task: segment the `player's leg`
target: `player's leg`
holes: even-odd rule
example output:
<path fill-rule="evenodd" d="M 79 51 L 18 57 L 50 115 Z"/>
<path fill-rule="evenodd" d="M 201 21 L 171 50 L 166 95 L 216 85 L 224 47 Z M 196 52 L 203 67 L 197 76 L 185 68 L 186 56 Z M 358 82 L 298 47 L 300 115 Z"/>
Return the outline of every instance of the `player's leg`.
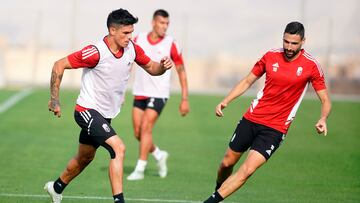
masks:
<path fill-rule="evenodd" d="M 58 194 L 62 194 L 63 191 L 68 184 L 79 174 L 80 174 L 83 169 L 92 161 L 94 157 L 96 152 L 96 148 L 90 145 L 82 144 L 80 143 L 79 145 L 77 154 L 69 161 L 65 169 L 61 174 L 59 178 L 54 182 L 48 182 L 46 187 L 45 188 L 50 195 L 53 196 L 57 196 L 52 191 L 56 192 Z M 47 188 L 51 186 L 54 188 Z"/>
<path fill-rule="evenodd" d="M 162 150 L 153 142 L 149 152 L 153 155 L 157 162 L 159 176 L 162 178 L 166 177 L 167 175 L 167 160 L 169 155 L 167 151 Z M 146 107 L 154 110 L 157 112 L 158 116 L 155 120 L 153 126 L 154 126 L 166 104 L 167 100 L 167 98 L 150 98 L 150 101 Z M 150 105 L 152 101 L 154 105 Z"/>
<path fill-rule="evenodd" d="M 81 129 L 79 137 L 79 145 L 77 154 L 69 161 L 67 166 L 59 178 L 66 184 L 67 184 L 74 178 L 94 159 L 96 151 L 100 144 L 96 142 L 93 138 L 98 131 L 91 127 L 93 122 L 96 123 L 102 122 L 103 118 L 98 112 L 92 110 L 90 111 L 85 111 L 81 112 L 75 111 L 74 114 L 74 118 L 77 123 Z M 92 125 L 95 126 L 97 125 Z"/>
<path fill-rule="evenodd" d="M 141 134 L 140 145 L 140 152 L 139 159 L 142 160 L 147 160 L 149 152 L 154 151 L 155 147 L 153 143 L 153 138 L 152 131 L 153 133 L 153 128 L 157 120 L 159 115 L 158 114 L 155 110 L 148 108 L 147 108 L 144 113 L 143 118 L 141 124 L 141 131 L 140 136 Z"/>
<path fill-rule="evenodd" d="M 112 192 L 114 196 L 114 199 L 118 198 L 115 196 L 119 195 L 122 197 L 118 197 L 123 199 L 123 167 L 123 162 L 125 154 L 125 146 L 122 141 L 118 136 L 114 135 L 107 139 L 102 145 L 104 147 L 109 151 L 111 159 L 110 158 L 109 167 L 109 176 L 112 188 Z"/>
<path fill-rule="evenodd" d="M 146 99 L 134 99 L 133 106 L 132 114 L 133 126 L 134 134 L 135 138 L 139 141 L 139 153 L 140 155 L 140 150 L 141 130 L 141 125 L 146 107 L 147 103 Z M 140 180 L 144 178 L 144 172 L 147 162 L 142 160 L 138 160 L 134 171 L 126 178 L 129 180 Z"/>
<path fill-rule="evenodd" d="M 223 159 L 220 164 L 217 175 L 216 186 L 215 190 L 219 189 L 222 183 L 232 174 L 234 165 L 237 163 L 240 158 L 242 154 L 241 152 L 236 152 L 228 148 L 225 154 Z"/>
<path fill-rule="evenodd" d="M 65 184 L 69 184 L 71 180 L 73 180 L 77 175 L 81 173 L 81 172 L 93 159 L 95 157 L 96 149 L 94 146 L 80 143 L 78 148 L 78 152 L 68 163 L 65 170 L 64 170 L 60 176 L 60 180 Z"/>
<path fill-rule="evenodd" d="M 160 114 L 166 103 L 167 99 L 163 98 L 148 98 L 146 101 L 146 107 L 144 111 L 141 115 L 141 119 L 137 118 L 137 119 L 133 118 L 134 122 L 140 123 L 140 143 L 139 158 L 136 165 L 135 170 L 126 178 L 129 180 L 140 180 L 144 178 L 144 173 L 147 163 L 148 158 L 148 154 L 151 153 L 158 162 L 159 172 L 160 177 L 166 177 L 167 173 L 167 169 L 166 162 L 168 157 L 168 153 L 159 149 L 153 142 L 153 138 L 152 131 L 155 124 Z M 134 102 L 134 106 L 138 107 L 138 109 L 135 113 L 140 109 L 144 107 L 140 104 L 140 100 L 136 102 Z"/>
<path fill-rule="evenodd" d="M 144 178 L 144 173 L 147 163 L 148 155 L 150 151 L 155 149 L 155 147 L 152 141 L 152 129 L 158 117 L 156 110 L 146 108 L 142 115 L 140 126 L 140 129 L 139 158 L 136 165 L 134 171 L 126 178 L 129 180 L 140 180 Z"/>
<path fill-rule="evenodd" d="M 219 189 L 218 191 L 220 195 L 224 198 L 228 196 L 241 187 L 256 170 L 266 162 L 266 158 L 261 154 L 258 152 L 254 150 L 250 150 L 246 159 L 241 165 L 239 169 L 225 181 Z"/>
<path fill-rule="evenodd" d="M 152 134 L 154 126 L 158 119 L 160 115 L 161 110 L 163 108 L 163 104 L 162 103 L 161 109 L 154 109 L 147 108 L 144 115 L 141 130 L 140 156 L 140 160 L 147 160 L 149 152 L 153 155 L 157 162 L 159 176 L 163 178 L 167 176 L 167 160 L 168 156 L 169 156 L 167 152 L 163 150 L 160 150 L 159 147 L 154 144 L 153 138 L 153 134 Z"/>
<path fill-rule="evenodd" d="M 255 136 L 252 142 L 249 154 L 244 162 L 236 172 L 225 180 L 225 181 L 217 191 L 210 197 L 204 203 L 216 203 L 227 197 L 238 189 L 243 186 L 250 176 L 270 158 L 278 148 L 285 137 L 282 133 L 266 126 L 249 122 L 253 127 Z M 232 147 L 231 143 L 229 147 Z M 231 140 L 235 140 L 235 138 Z"/>
<path fill-rule="evenodd" d="M 205 201 L 206 203 L 219 202 L 223 199 L 219 194 L 217 190 L 223 185 L 225 180 L 229 178 L 232 173 L 234 165 L 236 164 L 244 152 L 248 150 L 252 143 L 255 137 L 254 132 L 254 124 L 243 117 L 238 123 L 236 128 L 229 142 L 229 146 L 226 152 L 224 157 L 221 162 L 218 171 L 216 183 L 215 192 Z"/>
<path fill-rule="evenodd" d="M 87 136 L 88 132 L 82 128 L 86 128 L 88 121 L 81 116 L 80 113 L 75 111 L 74 116 L 75 120 L 82 129 L 80 133 L 79 140 L 78 152 L 68 163 L 65 169 L 60 176 L 55 182 L 51 181 L 45 184 L 44 189 L 48 192 L 52 199 L 53 203 L 60 203 L 62 198 L 61 194 L 65 188 L 70 182 L 73 179 L 92 161 L 95 155 L 96 150 L 99 145 L 93 141 Z"/>
<path fill-rule="evenodd" d="M 85 137 L 90 139 L 98 145 L 100 145 L 106 149 L 109 153 L 110 157 L 109 166 L 109 176 L 111 184 L 113 195 L 114 201 L 118 203 L 124 203 L 122 180 L 123 174 L 123 162 L 125 151 L 125 146 L 114 130 L 111 125 L 111 119 L 105 119 L 98 111 L 91 109 L 82 113 L 84 114 L 82 115 L 87 116 L 88 122 L 87 129 L 88 135 Z"/>
<path fill-rule="evenodd" d="M 167 102 L 167 98 L 156 98 L 152 97 L 147 100 L 147 105 L 144 113 L 142 122 L 141 123 L 141 131 L 140 134 L 142 135 L 140 136 L 150 140 L 146 140 L 145 142 L 151 143 L 143 145 L 148 147 L 143 148 L 146 150 L 140 150 L 140 159 L 145 160 L 143 159 L 147 159 L 147 154 L 148 156 L 149 152 L 153 154 L 155 158 L 158 162 L 161 158 L 166 152 L 159 149 L 159 147 L 154 144 L 153 139 L 152 133 L 154 126 L 158 119 Z M 144 136 L 141 134 L 145 134 Z"/>
<path fill-rule="evenodd" d="M 203 203 L 218 203 L 241 187 L 256 170 L 266 162 L 266 158 L 261 154 L 258 152 L 254 150 L 250 150 L 246 159 L 244 162 L 237 171 L 226 179 L 218 190 Z"/>
<path fill-rule="evenodd" d="M 234 165 L 237 163 L 243 153 L 248 150 L 252 143 L 254 138 L 254 128 L 253 123 L 244 118 L 239 121 L 235 130 L 229 142 L 229 146 L 221 163 L 219 167 L 218 172 L 217 180 L 215 190 L 217 190 L 221 185 L 232 173 Z"/>
<path fill-rule="evenodd" d="M 134 135 L 137 140 L 140 141 L 140 133 L 142 117 L 143 117 L 146 106 L 146 100 L 137 100 L 135 99 L 133 103 L 132 116 L 133 125 Z"/>

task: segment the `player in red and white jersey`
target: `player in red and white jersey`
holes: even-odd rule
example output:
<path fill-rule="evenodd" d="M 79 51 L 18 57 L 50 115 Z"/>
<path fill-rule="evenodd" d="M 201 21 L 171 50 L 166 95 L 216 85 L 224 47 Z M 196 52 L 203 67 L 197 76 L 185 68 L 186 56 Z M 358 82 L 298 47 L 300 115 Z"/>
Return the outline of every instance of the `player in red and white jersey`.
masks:
<path fill-rule="evenodd" d="M 140 180 L 144 178 L 144 173 L 147 163 L 149 153 L 151 153 L 157 162 L 160 177 L 166 177 L 167 173 L 167 167 L 166 163 L 168 155 L 166 151 L 162 150 L 156 145 L 153 142 L 152 130 L 162 111 L 170 95 L 170 86 L 171 70 L 167 71 L 162 76 L 152 76 L 139 67 L 135 67 L 135 79 L 133 87 L 134 100 L 132 113 L 133 119 L 134 134 L 139 143 L 139 157 L 135 169 L 127 178 L 129 180 Z M 182 93 L 182 97 L 179 108 L 180 114 L 184 117 L 189 111 L 187 78 L 184 67 L 182 56 L 178 46 L 172 37 L 166 34 L 169 23 L 169 15 L 167 11 L 160 9 L 154 12 L 152 22 L 152 31 L 148 33 L 141 33 L 135 37 L 134 41 L 142 47 L 147 55 L 154 61 L 159 61 L 162 57 L 167 56 L 173 60 L 176 66 L 176 70 L 179 77 Z"/>
<path fill-rule="evenodd" d="M 323 71 L 317 61 L 301 48 L 305 41 L 303 24 L 296 22 L 291 22 L 286 27 L 283 36 L 283 48 L 269 51 L 255 64 L 251 72 L 233 88 L 229 94 L 216 106 L 216 116 L 223 116 L 223 109 L 233 100 L 244 93 L 258 78 L 265 75 L 265 86 L 257 93 L 257 98 L 253 100 L 248 110 L 238 124 L 236 129 L 230 140 L 229 146 L 218 170 L 218 174 L 216 184 L 216 190 L 204 203 L 218 203 L 241 187 L 253 173 L 267 161 L 279 146 L 284 138 L 304 96 L 309 83 L 313 86 L 321 102 L 321 113 L 320 118 L 314 126 L 319 134 L 327 135 L 327 128 L 326 121 L 331 109 L 331 102 L 326 88 Z M 243 153 L 251 148 L 245 160 L 234 174 L 232 174 L 233 167 L 238 161 Z"/>
<path fill-rule="evenodd" d="M 164 57 L 158 62 L 153 61 L 144 53 L 143 49 L 131 41 L 132 33 L 134 30 L 134 24 L 139 20 L 123 9 L 113 10 L 109 15 L 107 19 L 108 35 L 94 45 L 90 45 L 55 62 L 52 71 L 50 86 L 51 92 L 51 96 L 48 106 L 55 116 L 61 117 L 59 97 L 59 89 L 63 74 L 66 69 L 72 69 L 83 68 L 83 73 L 81 81 L 81 89 L 76 103 L 74 115 L 75 120 L 81 129 L 79 137 L 79 145 L 77 154 L 68 163 L 65 169 L 57 180 L 46 183 L 44 189 L 48 192 L 54 203 L 61 202 L 63 189 L 94 159 L 98 146 L 104 147 L 110 153 L 109 171 L 109 175 L 114 202 L 119 203 L 124 203 L 122 178 L 123 176 L 123 162 L 125 150 L 125 146 L 111 125 L 111 119 L 115 118 L 120 111 L 133 62 L 135 62 L 150 74 L 155 75 L 161 75 L 168 69 L 175 66 L 169 57 Z"/>

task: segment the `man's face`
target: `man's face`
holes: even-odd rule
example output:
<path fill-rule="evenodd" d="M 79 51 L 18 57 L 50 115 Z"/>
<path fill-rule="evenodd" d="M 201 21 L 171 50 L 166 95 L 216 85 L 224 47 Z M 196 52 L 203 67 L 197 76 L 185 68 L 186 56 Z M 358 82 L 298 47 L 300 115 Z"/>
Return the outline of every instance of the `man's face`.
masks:
<path fill-rule="evenodd" d="M 124 48 L 124 47 L 128 46 L 130 39 L 131 41 L 133 30 L 134 32 L 134 26 L 132 25 L 118 25 L 120 26 L 116 26 L 110 27 L 110 36 L 111 34 L 114 38 L 115 43 L 119 46 Z"/>
<path fill-rule="evenodd" d="M 304 39 L 301 39 L 300 35 L 296 34 L 294 34 L 284 33 L 283 40 L 283 46 L 284 52 L 286 59 L 290 61 L 295 57 L 297 56 L 297 55 L 300 51 L 302 46 L 305 41 L 305 37 Z"/>
<path fill-rule="evenodd" d="M 156 16 L 153 20 L 152 22 L 153 30 L 159 37 L 164 37 L 168 28 L 169 24 L 169 19 L 167 16 L 166 18 L 161 16 Z"/>

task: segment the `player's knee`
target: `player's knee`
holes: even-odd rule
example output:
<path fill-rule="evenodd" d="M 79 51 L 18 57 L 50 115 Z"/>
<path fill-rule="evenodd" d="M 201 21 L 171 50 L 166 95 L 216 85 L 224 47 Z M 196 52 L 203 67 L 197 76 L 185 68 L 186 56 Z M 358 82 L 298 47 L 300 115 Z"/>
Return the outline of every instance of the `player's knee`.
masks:
<path fill-rule="evenodd" d="M 109 145 L 105 143 L 104 146 L 106 148 L 110 155 L 111 159 L 122 158 L 125 156 L 126 147 L 125 146 L 123 143 L 117 144 L 115 148 L 114 148 Z"/>
<path fill-rule="evenodd" d="M 151 134 L 152 132 L 152 126 L 147 123 L 148 122 L 143 122 L 142 126 L 141 124 L 140 134 L 141 136 L 144 135 Z"/>
<path fill-rule="evenodd" d="M 134 129 L 134 135 L 136 139 L 140 141 L 140 129 Z"/>
<path fill-rule="evenodd" d="M 116 156 L 118 157 L 122 157 L 122 159 L 125 155 L 126 148 L 124 144 L 122 143 L 118 145 L 118 149 L 116 151 Z"/>
<path fill-rule="evenodd" d="M 228 154 L 226 154 L 222 161 L 221 166 L 225 168 L 229 168 L 233 167 L 236 163 L 238 159 L 237 158 L 232 156 Z"/>
<path fill-rule="evenodd" d="M 80 157 L 79 156 L 78 161 L 80 165 L 85 166 L 89 164 L 94 158 L 94 156 L 92 156 L 88 155 L 90 156 L 86 156 Z"/>
<path fill-rule="evenodd" d="M 256 168 L 251 166 L 252 165 L 244 164 L 239 168 L 239 170 L 244 177 L 244 178 L 248 178 L 249 177 L 255 172 Z"/>
<path fill-rule="evenodd" d="M 106 143 L 103 143 L 102 146 L 109 152 L 110 156 L 111 159 L 115 159 L 116 158 L 116 154 L 114 149 L 113 148 L 113 147 Z"/>
<path fill-rule="evenodd" d="M 221 163 L 221 167 L 224 168 L 230 168 L 234 166 L 235 164 L 235 162 L 234 162 L 229 159 L 223 159 Z"/>

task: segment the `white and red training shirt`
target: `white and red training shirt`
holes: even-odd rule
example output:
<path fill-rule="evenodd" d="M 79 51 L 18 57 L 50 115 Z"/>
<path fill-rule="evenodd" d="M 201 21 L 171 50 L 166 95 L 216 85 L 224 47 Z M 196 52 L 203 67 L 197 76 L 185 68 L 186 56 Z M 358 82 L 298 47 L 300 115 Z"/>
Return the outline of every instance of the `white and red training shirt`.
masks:
<path fill-rule="evenodd" d="M 253 122 L 261 124 L 275 129 L 283 133 L 287 133 L 290 125 L 294 118 L 307 89 L 309 83 L 311 83 L 315 91 L 326 89 L 323 71 L 316 60 L 302 49 L 298 58 L 290 62 L 285 59 L 284 53 L 283 49 L 275 49 L 267 52 L 254 66 L 251 72 L 258 77 L 260 77 L 264 74 L 266 74 L 265 85 L 257 94 L 257 98 L 253 100 L 248 110 L 244 115 L 245 118 Z"/>
<path fill-rule="evenodd" d="M 131 67 L 134 61 L 141 66 L 149 63 L 150 59 L 139 46 L 131 42 L 129 42 L 128 46 L 120 50 L 115 54 L 110 51 L 106 36 L 105 38 L 94 45 L 87 46 L 81 50 L 73 53 L 67 57 L 72 68 L 84 68 L 83 70 L 80 93 L 77 100 L 76 110 L 80 111 L 86 109 L 95 109 L 105 118 L 114 118 L 120 111 L 129 77 L 130 77 Z"/>
<path fill-rule="evenodd" d="M 148 73 L 141 68 L 137 67 L 135 69 L 135 79 L 133 87 L 133 93 L 135 96 L 135 98 L 148 97 L 169 98 L 170 92 L 170 86 L 171 70 L 168 70 L 163 74 L 159 76 L 153 76 Z M 168 56 L 174 61 L 175 65 L 183 65 L 183 61 L 181 53 L 179 48 L 173 38 L 167 35 L 159 40 L 157 41 L 152 41 L 149 36 L 149 33 L 141 33 L 136 36 L 134 40 L 138 45 L 142 47 L 146 54 L 154 61 L 159 62 L 163 57 Z"/>

